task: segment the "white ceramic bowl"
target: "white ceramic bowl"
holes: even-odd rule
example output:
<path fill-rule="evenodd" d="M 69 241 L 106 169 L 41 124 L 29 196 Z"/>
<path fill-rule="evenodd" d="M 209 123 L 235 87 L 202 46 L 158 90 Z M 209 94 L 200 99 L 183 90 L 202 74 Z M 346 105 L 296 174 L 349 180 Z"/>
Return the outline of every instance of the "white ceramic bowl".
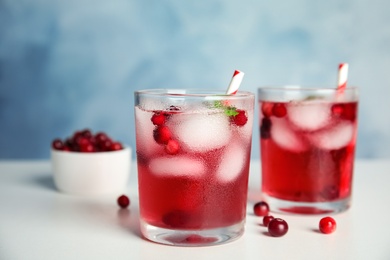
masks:
<path fill-rule="evenodd" d="M 126 146 L 123 150 L 104 152 L 86 153 L 65 151 L 61 151 L 52 149 L 51 154 L 52 169 L 54 178 L 54 182 L 58 190 L 65 193 L 77 195 L 94 195 L 114 193 L 124 192 L 126 186 L 129 178 L 131 158 L 131 148 Z"/>

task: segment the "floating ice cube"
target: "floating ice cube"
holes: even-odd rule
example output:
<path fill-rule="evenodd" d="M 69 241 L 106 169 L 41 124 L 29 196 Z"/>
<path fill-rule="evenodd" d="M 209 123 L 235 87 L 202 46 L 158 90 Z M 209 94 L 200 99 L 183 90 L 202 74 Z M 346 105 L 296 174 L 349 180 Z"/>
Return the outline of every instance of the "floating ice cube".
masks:
<path fill-rule="evenodd" d="M 155 127 L 151 121 L 152 113 L 147 111 L 142 110 L 136 106 L 135 110 L 136 134 L 137 150 L 146 156 L 152 155 L 154 153 L 159 149 L 161 149 L 161 147 L 154 139 L 153 135 L 153 131 Z"/>
<path fill-rule="evenodd" d="M 178 177 L 183 176 L 187 176 L 192 178 L 196 177 L 200 177 L 205 174 L 206 168 L 204 164 L 200 161 L 190 157 L 186 156 L 176 156 L 172 157 L 159 157 L 155 158 L 150 161 L 149 167 L 154 174 L 158 175 L 173 176 Z"/>
<path fill-rule="evenodd" d="M 287 112 L 289 120 L 296 126 L 301 129 L 310 131 L 317 130 L 327 125 L 330 121 L 330 115 L 331 111 L 329 103 L 322 102 L 317 100 L 318 101 L 307 101 L 289 104 L 287 107 Z"/>
<path fill-rule="evenodd" d="M 352 123 L 345 121 L 343 121 L 328 129 L 317 132 L 315 134 L 311 135 L 311 139 L 314 144 L 320 148 L 328 150 L 336 150 L 347 146 L 352 139 L 354 134 L 354 127 Z"/>
<path fill-rule="evenodd" d="M 219 148 L 225 145 L 229 142 L 231 136 L 231 132 L 229 128 L 230 125 L 228 117 L 222 113 L 216 114 L 185 114 L 178 116 L 178 120 L 180 120 L 172 129 L 173 133 L 179 141 L 193 151 L 202 151 L 202 152 Z"/>
<path fill-rule="evenodd" d="M 288 123 L 285 119 L 273 118 L 272 117 L 271 133 L 271 137 L 276 144 L 285 149 L 296 152 L 300 152 L 304 151 L 308 149 L 308 145 L 305 139 L 296 132 L 293 129 L 292 125 Z"/>
<path fill-rule="evenodd" d="M 221 158 L 220 164 L 216 172 L 218 180 L 222 182 L 228 182 L 232 181 L 238 177 L 246 163 L 246 149 L 238 143 L 233 143 L 228 146 L 225 150 Z"/>

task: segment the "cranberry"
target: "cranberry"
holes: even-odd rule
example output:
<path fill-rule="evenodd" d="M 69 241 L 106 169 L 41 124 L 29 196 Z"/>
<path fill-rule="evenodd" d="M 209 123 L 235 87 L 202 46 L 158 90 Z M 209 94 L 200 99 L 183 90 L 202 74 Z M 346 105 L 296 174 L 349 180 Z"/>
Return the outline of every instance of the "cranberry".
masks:
<path fill-rule="evenodd" d="M 265 117 L 264 117 L 261 122 L 260 131 L 260 135 L 262 139 L 266 139 L 270 138 L 271 134 L 270 132 L 272 124 L 271 120 L 269 118 Z"/>
<path fill-rule="evenodd" d="M 181 108 L 178 106 L 171 105 L 169 108 L 169 111 L 180 111 Z"/>
<path fill-rule="evenodd" d="M 177 228 L 181 229 L 186 228 L 188 229 L 199 228 L 201 227 L 201 222 L 202 222 L 196 214 L 180 210 L 174 210 L 170 212 L 169 212 L 162 217 L 162 220 L 164 224 L 172 228 Z"/>
<path fill-rule="evenodd" d="M 272 111 L 273 115 L 280 118 L 280 117 L 284 117 L 287 113 L 287 110 L 284 104 L 280 103 L 275 103 L 272 109 Z"/>
<path fill-rule="evenodd" d="M 270 222 L 270 221 L 274 219 L 274 217 L 270 215 L 266 215 L 268 216 L 264 216 L 263 219 L 263 224 L 265 227 L 269 227 L 268 226 Z"/>
<path fill-rule="evenodd" d="M 86 143 L 82 143 L 84 144 L 80 145 L 80 152 L 94 152 L 95 150 L 94 146 L 90 143 L 88 142 Z"/>
<path fill-rule="evenodd" d="M 80 136 L 81 137 L 78 137 L 77 141 L 77 145 L 81 146 L 79 147 L 86 145 L 86 144 L 90 144 L 90 142 L 88 138 Z"/>
<path fill-rule="evenodd" d="M 164 126 L 158 126 L 153 132 L 153 136 L 156 142 L 160 144 L 167 144 L 168 142 L 171 138 L 171 132 L 168 127 Z"/>
<path fill-rule="evenodd" d="M 110 139 L 108 139 L 98 144 L 99 149 L 102 151 L 109 151 L 111 150 L 112 142 Z"/>
<path fill-rule="evenodd" d="M 101 143 L 109 139 L 107 135 L 103 132 L 100 132 L 96 134 L 95 137 L 97 143 Z"/>
<path fill-rule="evenodd" d="M 238 109 L 235 111 L 239 114 L 230 117 L 232 123 L 233 123 L 238 126 L 242 126 L 246 124 L 248 120 L 247 115 L 246 117 L 246 112 L 243 110 Z"/>
<path fill-rule="evenodd" d="M 61 140 L 57 138 L 58 139 L 54 139 L 52 142 L 52 148 L 56 150 L 63 150 L 64 148 L 64 144 Z"/>
<path fill-rule="evenodd" d="M 117 201 L 118 205 L 122 208 L 127 208 L 129 206 L 130 202 L 129 198 L 125 195 L 120 195 L 122 196 L 118 197 Z"/>
<path fill-rule="evenodd" d="M 328 216 L 321 219 L 319 223 L 319 229 L 322 233 L 327 234 L 333 233 L 336 229 L 336 222 L 333 218 Z"/>
<path fill-rule="evenodd" d="M 268 215 L 269 211 L 269 206 L 266 202 L 262 201 L 259 202 L 254 205 L 254 214 L 257 216 L 264 216 Z"/>
<path fill-rule="evenodd" d="M 92 138 L 92 134 L 91 130 L 87 129 L 83 129 L 85 130 L 81 131 L 81 135 L 84 137 L 85 137 L 89 139 L 91 136 Z"/>
<path fill-rule="evenodd" d="M 340 118 L 348 120 L 353 121 L 356 119 L 356 106 L 353 104 L 334 104 L 331 109 L 333 115 Z"/>
<path fill-rule="evenodd" d="M 159 112 L 157 112 L 152 116 L 151 120 L 153 124 L 159 126 L 165 124 L 166 119 L 165 115 Z"/>
<path fill-rule="evenodd" d="M 180 145 L 179 144 L 176 140 L 172 139 L 168 141 L 165 147 L 165 151 L 169 154 L 173 155 L 177 154 L 180 149 Z"/>
<path fill-rule="evenodd" d="M 288 231 L 288 225 L 286 221 L 282 219 L 278 218 L 275 218 L 271 220 L 268 225 L 268 231 L 271 236 L 278 237 L 285 235 Z"/>
<path fill-rule="evenodd" d="M 268 102 L 262 102 L 261 108 L 262 114 L 265 116 L 263 117 L 268 117 L 272 116 L 273 112 L 273 104 Z"/>
<path fill-rule="evenodd" d="M 113 142 L 111 145 L 110 149 L 111 151 L 115 151 L 123 149 L 122 144 L 119 142 Z"/>

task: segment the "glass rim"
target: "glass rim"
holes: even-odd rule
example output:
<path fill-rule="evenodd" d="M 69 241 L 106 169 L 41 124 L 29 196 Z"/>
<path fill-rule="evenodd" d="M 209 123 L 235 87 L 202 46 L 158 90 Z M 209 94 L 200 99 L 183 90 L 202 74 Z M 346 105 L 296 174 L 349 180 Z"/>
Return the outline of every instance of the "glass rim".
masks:
<path fill-rule="evenodd" d="M 243 98 L 248 97 L 256 95 L 249 91 L 239 91 L 234 94 L 226 94 L 226 91 L 218 89 L 179 89 L 181 88 L 175 89 L 163 88 L 161 89 L 147 89 L 135 90 L 134 93 L 136 95 L 146 95 L 153 96 L 176 97 L 180 98 L 187 97 L 201 98 L 212 97 L 235 98 Z"/>
<path fill-rule="evenodd" d="M 271 86 L 273 85 L 269 86 L 262 86 L 257 88 L 258 91 L 300 91 L 304 92 L 317 91 L 321 91 L 338 92 L 338 89 L 335 87 L 324 86 L 296 85 L 277 85 Z M 358 91 L 359 89 L 358 87 L 354 86 L 349 87 L 349 86 L 344 89 L 344 92 Z"/>

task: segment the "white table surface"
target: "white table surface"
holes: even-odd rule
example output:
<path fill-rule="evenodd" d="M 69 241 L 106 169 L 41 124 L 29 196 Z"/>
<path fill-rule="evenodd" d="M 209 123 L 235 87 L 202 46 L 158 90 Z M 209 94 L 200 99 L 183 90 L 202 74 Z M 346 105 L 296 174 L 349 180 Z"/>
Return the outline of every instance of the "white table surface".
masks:
<path fill-rule="evenodd" d="M 300 216 L 273 214 L 285 219 L 289 225 L 289 231 L 284 237 L 276 238 L 267 235 L 266 228 L 261 225 L 262 219 L 252 214 L 253 203 L 260 199 L 260 167 L 258 161 L 254 161 L 251 166 L 246 227 L 244 235 L 236 241 L 219 246 L 190 248 L 168 246 L 156 244 L 145 240 L 140 236 L 138 206 L 136 168 L 133 162 L 130 181 L 126 191 L 132 201 L 128 210 L 119 209 L 116 203 L 117 194 L 92 197 L 80 197 L 63 194 L 56 191 L 52 178 L 50 163 L 46 161 L 0 161 L 0 260 L 35 259 L 190 259 L 365 259 L 390 259 L 390 161 L 377 161 L 357 161 L 355 167 L 354 187 L 352 207 L 346 212 L 334 215 L 338 225 L 336 232 L 329 235 L 318 233 L 318 222 L 322 216 Z"/>

